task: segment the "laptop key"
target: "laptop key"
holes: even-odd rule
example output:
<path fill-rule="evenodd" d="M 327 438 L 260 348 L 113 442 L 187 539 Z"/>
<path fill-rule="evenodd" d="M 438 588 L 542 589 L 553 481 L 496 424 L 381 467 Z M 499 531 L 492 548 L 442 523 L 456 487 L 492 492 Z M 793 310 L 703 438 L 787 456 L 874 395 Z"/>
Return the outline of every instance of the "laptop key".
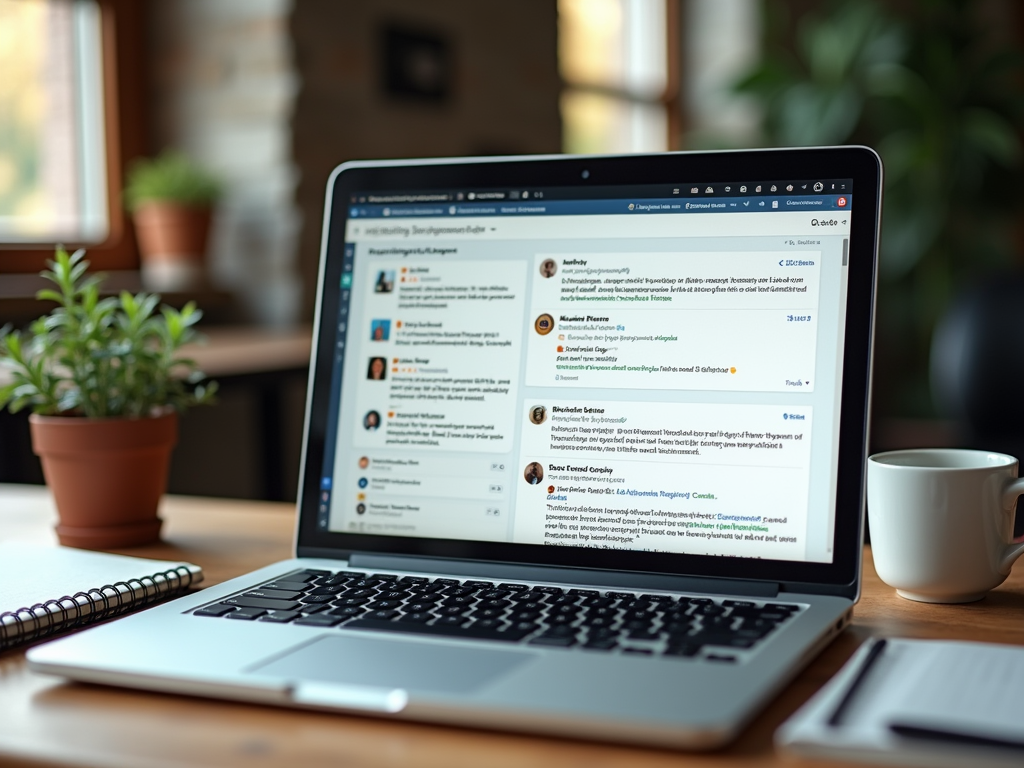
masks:
<path fill-rule="evenodd" d="M 329 594 L 308 594 L 310 595 L 305 595 L 299 598 L 300 602 L 305 603 L 328 603 L 334 601 L 337 595 Z"/>
<path fill-rule="evenodd" d="M 369 597 L 345 597 L 334 601 L 333 605 L 338 607 L 355 606 L 359 606 L 367 604 L 371 602 Z"/>
<path fill-rule="evenodd" d="M 329 576 L 318 579 L 317 586 L 321 587 L 340 586 L 347 585 L 351 578 L 349 577 L 334 575 Z"/>
<path fill-rule="evenodd" d="M 403 590 L 383 590 L 377 593 L 376 597 L 381 600 L 395 600 L 400 601 L 412 596 L 411 592 Z"/>
<path fill-rule="evenodd" d="M 275 590 L 303 592 L 310 586 L 302 582 L 292 581 L 274 581 L 259 586 L 263 590 Z"/>
<path fill-rule="evenodd" d="M 408 622 L 401 620 L 394 622 L 357 618 L 343 625 L 342 629 L 367 630 L 441 636 L 466 639 L 494 640 L 510 642 L 518 642 L 527 636 L 530 632 L 516 629 L 485 628 L 474 625 L 462 626 L 443 624 L 428 624 L 417 622 Z"/>
<path fill-rule="evenodd" d="M 476 603 L 476 599 L 469 596 L 451 596 L 441 602 L 441 605 L 446 606 L 469 606 Z"/>
<path fill-rule="evenodd" d="M 252 608 L 268 610 L 276 609 L 279 610 L 296 610 L 301 604 L 295 601 L 289 601 L 239 596 L 226 598 L 221 601 L 224 604 L 232 605 L 242 608 Z"/>
<path fill-rule="evenodd" d="M 366 609 L 360 606 L 344 606 L 346 607 L 335 608 L 329 612 L 329 615 L 338 616 L 344 618 L 349 618 L 361 615 L 365 613 Z"/>
<path fill-rule="evenodd" d="M 353 588 L 339 594 L 339 597 L 352 598 L 374 597 L 378 594 L 377 590 L 371 588 L 367 588 Z"/>
<path fill-rule="evenodd" d="M 500 620 L 493 618 L 483 618 L 473 622 L 471 626 L 480 629 L 498 629 L 502 624 Z"/>
<path fill-rule="evenodd" d="M 576 614 L 557 614 L 547 618 L 547 623 L 551 625 L 569 625 L 574 623 L 577 619 Z"/>
<path fill-rule="evenodd" d="M 314 571 L 308 570 L 289 574 L 281 578 L 282 581 L 294 581 L 306 583 L 310 582 L 329 573 L 325 571 Z"/>
<path fill-rule="evenodd" d="M 398 611 L 386 609 L 377 609 L 366 614 L 367 618 L 381 620 L 389 620 L 399 615 Z"/>
<path fill-rule="evenodd" d="M 336 585 L 337 586 L 320 586 L 310 590 L 308 594 L 315 596 L 326 595 L 336 595 L 345 590 L 345 587 Z"/>
<path fill-rule="evenodd" d="M 193 612 L 194 616 L 220 617 L 230 612 L 237 610 L 235 606 L 219 604 L 221 605 L 214 605 L 201 608 Z"/>
<path fill-rule="evenodd" d="M 257 608 L 240 608 L 238 610 L 225 614 L 225 618 L 240 620 L 246 620 L 253 621 L 267 612 L 265 610 Z"/>
<path fill-rule="evenodd" d="M 402 615 L 398 621 L 404 622 L 421 623 L 425 623 L 436 617 L 432 613 L 420 612 L 414 612 Z"/>
<path fill-rule="evenodd" d="M 475 610 L 470 614 L 472 618 L 479 619 L 497 619 L 504 615 L 504 609 L 498 608 L 480 608 Z"/>
<path fill-rule="evenodd" d="M 576 638 L 570 636 L 557 636 L 541 635 L 531 639 L 527 644 L 555 647 L 570 647 L 577 644 Z"/>
<path fill-rule="evenodd" d="M 397 580 L 401 583 L 413 584 L 416 583 L 428 583 L 429 581 L 428 577 L 405 576 Z"/>
<path fill-rule="evenodd" d="M 529 589 L 527 585 L 523 584 L 503 583 L 498 584 L 498 589 L 516 591 L 525 591 Z"/>
<path fill-rule="evenodd" d="M 469 618 L 465 616 L 455 615 L 450 615 L 446 616 L 442 616 L 436 623 L 437 626 L 461 626 L 466 624 L 469 622 Z"/>
<path fill-rule="evenodd" d="M 271 611 L 259 618 L 259 621 L 273 623 L 287 623 L 301 615 L 295 611 Z"/>
<path fill-rule="evenodd" d="M 382 599 L 371 602 L 368 606 L 370 609 L 377 610 L 389 610 L 397 608 L 402 605 L 401 600 Z"/>
<path fill-rule="evenodd" d="M 538 611 L 522 611 L 514 609 L 510 616 L 511 621 L 535 621 L 541 617 L 541 613 Z"/>
<path fill-rule="evenodd" d="M 691 658 L 696 656 L 701 649 L 701 645 L 696 643 L 686 643 L 677 645 L 671 645 L 664 651 L 664 655 L 669 656 Z"/>
<path fill-rule="evenodd" d="M 328 613 L 306 616 L 292 622 L 297 625 L 323 627 L 331 627 L 335 626 L 343 621 L 343 617 L 334 616 Z"/>
<path fill-rule="evenodd" d="M 327 611 L 333 607 L 331 605 L 324 603 L 318 603 L 316 604 L 304 604 L 298 609 L 302 614 L 309 615 Z"/>
<path fill-rule="evenodd" d="M 431 611 L 436 607 L 432 602 L 415 602 L 402 606 L 402 611 L 409 613 L 423 613 Z"/>
<path fill-rule="evenodd" d="M 578 631 L 576 628 L 564 625 L 556 625 L 554 626 L 550 626 L 544 633 L 545 636 L 558 637 L 575 637 Z"/>
<path fill-rule="evenodd" d="M 583 644 L 583 648 L 588 650 L 607 651 L 613 650 L 619 645 L 615 639 L 598 639 L 596 640 L 589 640 Z"/>
<path fill-rule="evenodd" d="M 637 629 L 632 629 L 627 635 L 628 638 L 632 640 L 647 641 L 656 641 L 660 638 L 661 633 L 657 631 L 644 628 L 639 628 Z"/>

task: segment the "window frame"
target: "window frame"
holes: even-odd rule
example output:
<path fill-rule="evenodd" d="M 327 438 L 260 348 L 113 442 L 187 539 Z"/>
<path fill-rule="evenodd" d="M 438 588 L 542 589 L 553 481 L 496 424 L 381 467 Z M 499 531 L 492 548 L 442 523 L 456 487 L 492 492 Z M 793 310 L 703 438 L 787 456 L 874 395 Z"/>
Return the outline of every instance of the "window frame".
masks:
<path fill-rule="evenodd" d="M 145 56 L 147 0 L 97 0 L 100 13 L 101 39 L 101 63 L 104 99 L 105 164 L 109 229 L 106 239 L 98 243 L 64 242 L 67 249 L 86 247 L 93 268 L 104 270 L 136 270 L 140 264 L 134 232 L 123 204 L 122 190 L 125 166 L 130 162 L 145 155 L 148 148 L 145 115 L 147 72 Z M 46 261 L 52 257 L 56 242 L 24 243 L 5 243 L 0 240 L 0 275 L 34 273 L 46 269 Z"/>

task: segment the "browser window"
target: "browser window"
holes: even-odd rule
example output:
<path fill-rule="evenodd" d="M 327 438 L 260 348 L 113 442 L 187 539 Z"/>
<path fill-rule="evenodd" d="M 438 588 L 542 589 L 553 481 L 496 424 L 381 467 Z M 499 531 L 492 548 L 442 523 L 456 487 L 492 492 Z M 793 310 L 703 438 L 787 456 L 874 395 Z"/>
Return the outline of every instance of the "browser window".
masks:
<path fill-rule="evenodd" d="M 349 207 L 333 386 L 335 399 L 321 487 L 320 529 L 342 532 L 831 562 L 852 190 L 850 180 L 682 184 L 670 189 L 565 190 L 489 190 L 355 195 Z"/>

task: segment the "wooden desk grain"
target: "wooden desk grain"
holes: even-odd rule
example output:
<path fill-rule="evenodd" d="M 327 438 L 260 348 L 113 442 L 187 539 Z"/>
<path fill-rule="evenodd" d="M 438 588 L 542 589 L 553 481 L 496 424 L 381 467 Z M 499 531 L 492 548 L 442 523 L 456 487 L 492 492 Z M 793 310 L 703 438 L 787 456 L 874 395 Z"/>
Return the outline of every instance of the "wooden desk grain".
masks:
<path fill-rule="evenodd" d="M 149 767 L 182 766 L 343 766 L 355 768 L 460 768 L 530 766 L 568 768 L 704 766 L 753 768 L 778 764 L 770 743 L 774 729 L 834 673 L 864 639 L 874 634 L 982 640 L 1024 645 L 1024 567 L 982 602 L 963 606 L 929 606 L 900 599 L 877 579 L 867 552 L 863 596 L 855 611 L 854 623 L 770 705 L 732 747 L 714 754 L 692 754 L 389 721 L 365 717 L 315 713 L 71 683 L 27 671 L 20 649 L 0 655 L 0 766 L 52 765 Z M 290 556 L 294 517 L 290 505 L 172 497 L 164 500 L 165 544 L 123 552 L 141 557 L 193 560 L 206 570 L 209 585 Z M 0 485 L 0 539 L 52 541 L 53 507 L 44 489 Z"/>

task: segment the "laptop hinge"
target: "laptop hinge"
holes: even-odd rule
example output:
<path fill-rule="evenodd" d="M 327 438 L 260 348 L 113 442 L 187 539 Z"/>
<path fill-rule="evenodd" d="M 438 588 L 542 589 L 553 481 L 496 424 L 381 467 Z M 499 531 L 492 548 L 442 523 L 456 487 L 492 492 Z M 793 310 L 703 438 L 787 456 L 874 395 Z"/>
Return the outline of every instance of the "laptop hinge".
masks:
<path fill-rule="evenodd" d="M 351 567 L 382 570 L 400 570 L 479 578 L 589 585 L 630 589 L 645 589 L 774 598 L 780 593 L 779 584 L 774 582 L 707 578 L 701 577 L 588 569 L 579 569 L 522 564 L 363 553 L 350 553 L 349 562 Z"/>

